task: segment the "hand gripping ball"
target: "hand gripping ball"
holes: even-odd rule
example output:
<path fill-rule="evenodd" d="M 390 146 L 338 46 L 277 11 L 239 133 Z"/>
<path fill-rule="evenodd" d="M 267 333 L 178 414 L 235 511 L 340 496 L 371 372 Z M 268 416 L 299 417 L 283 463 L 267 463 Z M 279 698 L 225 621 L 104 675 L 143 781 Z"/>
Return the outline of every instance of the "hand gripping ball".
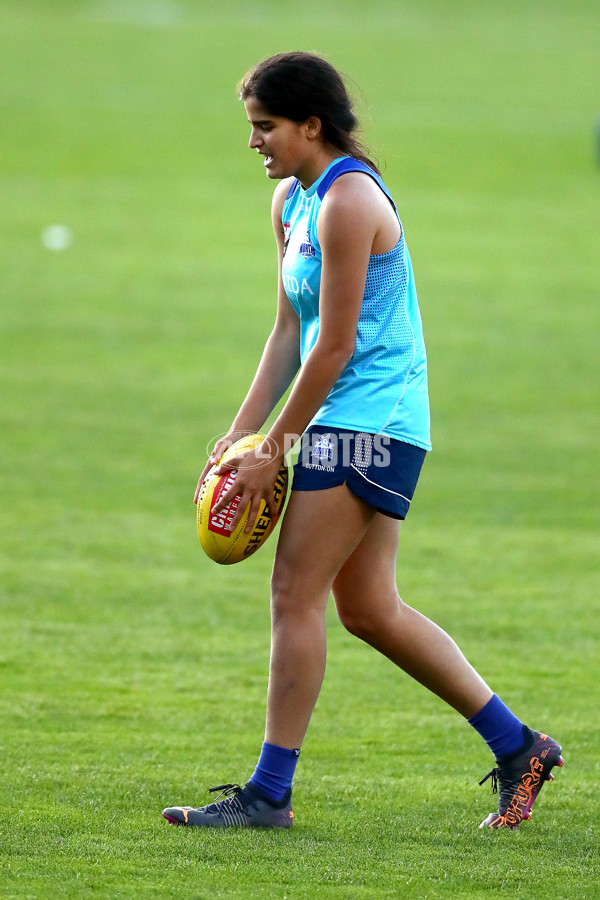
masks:
<path fill-rule="evenodd" d="M 211 512 L 212 508 L 235 481 L 237 470 L 233 469 L 222 475 L 216 475 L 215 470 L 220 463 L 260 445 L 264 439 L 263 434 L 254 434 L 245 437 L 233 444 L 207 474 L 200 488 L 197 505 L 197 530 L 203 549 L 212 560 L 220 564 L 233 564 L 248 558 L 262 546 L 274 529 L 284 505 L 288 483 L 288 467 L 282 462 L 274 484 L 276 508 L 274 515 L 266 502 L 262 500 L 251 532 L 245 531 L 250 509 L 250 503 L 232 532 L 229 526 L 238 508 L 242 496 L 235 496 L 225 508 L 215 515 Z"/>

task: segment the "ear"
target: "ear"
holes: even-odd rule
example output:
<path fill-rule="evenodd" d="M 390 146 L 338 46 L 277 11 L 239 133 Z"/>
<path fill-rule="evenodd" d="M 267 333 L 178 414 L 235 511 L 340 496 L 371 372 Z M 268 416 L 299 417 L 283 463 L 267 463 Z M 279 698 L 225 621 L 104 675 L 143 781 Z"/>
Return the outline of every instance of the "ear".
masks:
<path fill-rule="evenodd" d="M 306 135 L 309 140 L 314 140 L 318 138 L 322 135 L 322 124 L 320 118 L 311 115 L 304 124 L 306 131 Z"/>

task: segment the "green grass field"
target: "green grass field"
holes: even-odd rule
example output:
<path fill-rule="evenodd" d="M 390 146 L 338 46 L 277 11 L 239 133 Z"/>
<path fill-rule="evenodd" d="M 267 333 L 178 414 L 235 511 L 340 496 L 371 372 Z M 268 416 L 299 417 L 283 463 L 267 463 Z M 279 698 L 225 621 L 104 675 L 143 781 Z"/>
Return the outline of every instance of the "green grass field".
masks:
<path fill-rule="evenodd" d="M 598 710 L 599 482 L 600 168 L 596 151 L 600 23 L 595 0 L 511 0 L 495 5 L 467 0 L 341 0 L 333 4 L 178 0 L 0 0 L 0 351 L 2 435 L 0 533 L 0 896 L 20 898 L 468 898 L 594 898 L 600 896 L 598 857 Z M 328 674 L 299 764 L 294 797 L 296 824 L 290 833 L 171 829 L 159 815 L 165 804 L 206 802 L 208 786 L 249 777 L 262 740 L 269 643 L 268 582 L 275 541 L 243 565 L 221 569 L 204 557 L 196 537 L 192 494 L 211 438 L 227 428 L 252 374 L 273 316 L 275 257 L 269 218 L 270 188 L 258 159 L 246 149 L 248 127 L 234 87 L 249 66 L 268 54 L 294 47 L 322 52 L 352 78 L 366 135 L 400 208 L 415 267 L 429 353 L 434 446 L 400 544 L 398 575 L 402 597 L 446 627 L 497 692 L 524 720 L 562 740 L 567 764 L 537 802 L 533 819 L 514 834 L 477 831 L 496 799 L 476 782 L 492 767 L 488 750 L 458 716 L 345 632 L 330 613 Z M 63 250 L 46 249 L 41 235 L 51 224 L 71 228 L 73 242 Z"/>

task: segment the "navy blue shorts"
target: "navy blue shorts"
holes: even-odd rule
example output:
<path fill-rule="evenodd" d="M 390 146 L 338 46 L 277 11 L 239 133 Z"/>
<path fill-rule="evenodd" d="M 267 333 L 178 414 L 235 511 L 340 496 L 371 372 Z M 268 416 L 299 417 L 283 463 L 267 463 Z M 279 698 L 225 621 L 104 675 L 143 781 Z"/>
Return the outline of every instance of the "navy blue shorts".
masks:
<path fill-rule="evenodd" d="M 414 445 L 384 436 L 319 426 L 308 431 L 303 435 L 297 462 L 294 466 L 292 490 L 322 490 L 346 484 L 354 494 L 383 514 L 395 519 L 404 519 L 408 512 L 426 454 L 425 450 Z"/>

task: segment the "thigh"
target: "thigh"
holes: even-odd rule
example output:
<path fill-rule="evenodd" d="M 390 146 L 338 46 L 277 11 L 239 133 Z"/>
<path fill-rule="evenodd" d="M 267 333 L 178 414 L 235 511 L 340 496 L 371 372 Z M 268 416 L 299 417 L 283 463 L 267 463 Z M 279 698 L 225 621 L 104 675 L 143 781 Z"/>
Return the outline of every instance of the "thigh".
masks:
<path fill-rule="evenodd" d="M 333 585 L 333 594 L 340 617 L 355 615 L 365 610 L 384 612 L 397 609 L 399 600 L 396 584 L 396 566 L 400 527 L 400 522 L 377 512 L 359 543 L 338 572 Z"/>
<path fill-rule="evenodd" d="M 336 576 L 363 538 L 376 514 L 373 508 L 353 494 L 345 484 L 324 490 L 302 491 L 292 491 L 281 526 L 274 566 L 274 579 L 277 584 L 285 583 L 285 589 L 296 594 L 329 593 Z"/>

